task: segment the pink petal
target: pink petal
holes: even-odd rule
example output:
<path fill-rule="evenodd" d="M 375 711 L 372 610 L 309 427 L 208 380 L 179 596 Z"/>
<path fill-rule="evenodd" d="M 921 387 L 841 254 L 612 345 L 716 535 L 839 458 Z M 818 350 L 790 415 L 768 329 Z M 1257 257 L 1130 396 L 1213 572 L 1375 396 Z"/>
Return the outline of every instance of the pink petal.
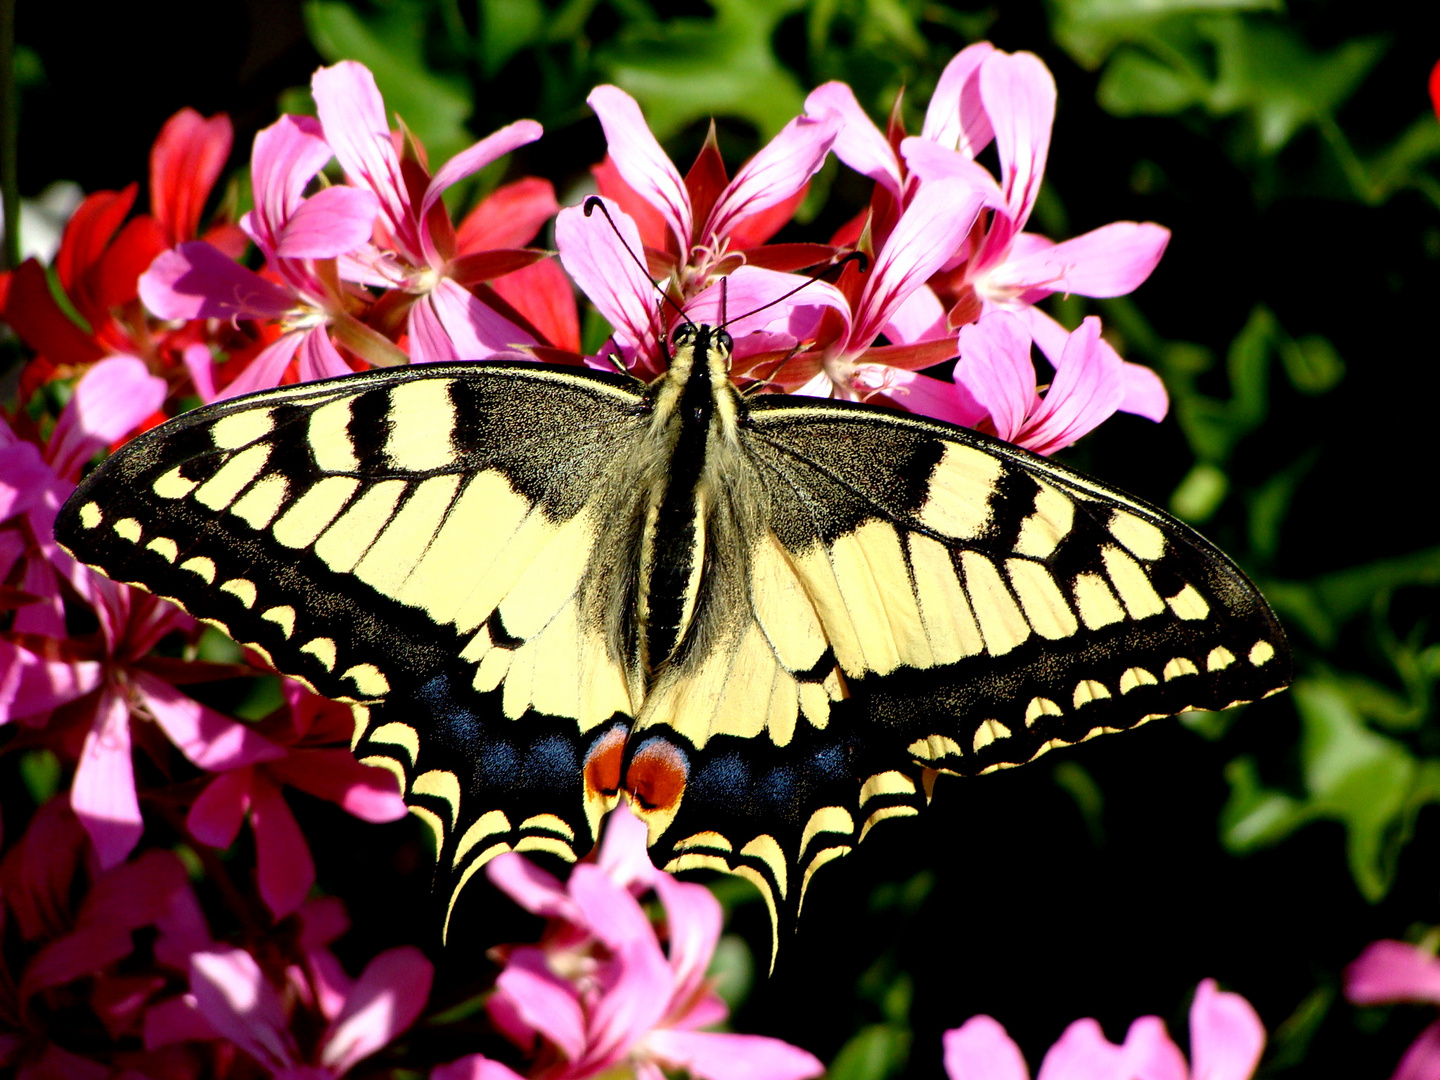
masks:
<path fill-rule="evenodd" d="M 1406 1050 L 1390 1080 L 1437 1080 L 1440 1076 L 1440 1020 L 1426 1027 L 1412 1045 Z"/>
<path fill-rule="evenodd" d="M 868 347 L 905 300 L 943 266 L 964 240 L 982 205 L 981 196 L 960 182 L 947 180 L 922 185 L 882 248 L 864 288 L 850 342 L 851 349 Z"/>
<path fill-rule="evenodd" d="M 901 197 L 903 184 L 901 164 L 889 142 L 859 104 L 851 88 L 843 82 L 834 81 L 822 85 L 810 93 L 805 102 L 805 111 L 812 115 L 828 112 L 840 115 L 842 123 L 834 141 L 833 150 L 836 156 L 852 169 L 890 190 L 897 200 Z"/>
<path fill-rule="evenodd" d="M 922 138 L 973 160 L 989 143 L 994 135 L 980 95 L 977 73 L 986 60 L 997 51 L 989 42 L 979 42 L 961 51 L 947 65 L 940 77 L 929 102 L 921 134 Z"/>
<path fill-rule="evenodd" d="M 100 449 L 123 438 L 161 407 L 167 394 L 166 381 L 151 374 L 143 361 L 133 356 L 117 355 L 105 359 L 94 365 L 76 384 L 73 396 L 61 414 L 46 454 L 58 476 L 76 478 L 82 466 Z"/>
<path fill-rule="evenodd" d="M 1015 233 L 1023 228 L 1033 208 L 1044 173 L 1055 112 L 1056 91 L 1053 77 L 1039 58 L 1028 52 L 1007 54 L 997 50 L 985 59 L 979 74 L 981 100 L 993 128 L 1002 171 L 1002 184 L 1010 211 L 1009 224 Z"/>
<path fill-rule="evenodd" d="M 880 367 L 861 362 L 855 366 L 855 386 L 885 393 L 897 404 L 911 412 L 939 419 L 961 426 L 974 427 L 988 415 L 986 408 L 980 404 L 966 386 L 958 382 L 952 383 L 911 371 L 890 367 Z"/>
<path fill-rule="evenodd" d="M 514 853 L 502 853 L 485 865 L 485 873 L 493 884 L 526 910 L 544 917 L 562 919 L 576 925 L 582 925 L 583 915 L 559 879 L 522 856 Z"/>
<path fill-rule="evenodd" d="M 605 201 L 615 228 L 598 211 L 587 218 L 579 206 L 562 210 L 557 217 L 555 231 L 557 248 L 564 268 L 612 327 L 623 351 L 647 354 L 656 349 L 653 316 L 658 292 L 645 270 L 643 249 L 636 224 L 614 202 Z"/>
<path fill-rule="evenodd" d="M 1190 1040 L 1193 1076 L 1206 1080 L 1249 1080 L 1259 1063 L 1266 1040 L 1265 1028 L 1255 1010 L 1245 998 L 1237 994 L 1221 992 L 1212 978 L 1199 983 L 1190 1013 Z"/>
<path fill-rule="evenodd" d="M 247 319 L 276 320 L 296 307 L 296 298 L 289 290 L 263 278 L 204 241 L 192 241 L 159 255 L 139 279 L 139 295 L 146 307 L 162 319 L 216 318 L 226 320 Z"/>
<path fill-rule="evenodd" d="M 481 360 L 512 352 L 523 346 L 536 344 L 532 336 L 505 318 L 453 281 L 442 279 L 426 299 L 412 306 L 412 313 L 428 304 L 433 306 L 436 317 L 451 345 L 457 360 Z M 417 355 L 411 362 L 421 362 Z"/>
<path fill-rule="evenodd" d="M 665 909 L 668 932 L 668 952 L 675 986 L 674 995 L 680 1001 L 696 998 L 710 964 L 722 930 L 723 916 L 718 900 L 705 886 L 677 880 L 661 873 L 655 881 L 655 888 Z"/>
<path fill-rule="evenodd" d="M 1004 193 L 989 171 L 976 162 L 960 153 L 925 139 L 907 136 L 901 143 L 900 152 L 912 177 L 924 184 L 949 180 L 961 183 L 982 195 L 985 206 L 1004 212 L 1006 206 Z"/>
<path fill-rule="evenodd" d="M 586 1052 L 586 1020 L 576 987 L 550 970 L 543 950 L 526 947 L 516 949 L 496 981 L 496 997 L 502 997 L 511 1014 L 530 1032 L 539 1035 L 551 1043 L 571 1062 L 579 1062 Z"/>
<path fill-rule="evenodd" d="M 298 378 L 301 383 L 353 373 L 353 369 L 346 363 L 330 340 L 328 327 L 320 326 L 307 331 L 301 341 L 299 351 Z"/>
<path fill-rule="evenodd" d="M 959 1028 L 946 1031 L 943 1036 L 944 1066 L 949 1080 L 1029 1080 L 1029 1072 L 1021 1052 L 1000 1023 L 987 1015 L 978 1015 L 969 1019 Z"/>
<path fill-rule="evenodd" d="M 276 255 L 285 258 L 330 258 L 351 253 L 370 239 L 379 209 L 378 200 L 371 191 L 342 185 L 324 189 L 304 201 L 279 233 Z"/>
<path fill-rule="evenodd" d="M 412 364 L 447 363 L 461 358 L 429 296 L 413 303 L 407 316 L 407 333 Z"/>
<path fill-rule="evenodd" d="M 453 157 L 432 179 L 423 197 L 418 220 L 425 222 L 431 209 L 444 191 L 456 183 L 521 146 L 536 141 L 543 133 L 543 126 L 532 120 L 520 120 L 500 129 Z M 442 261 L 434 245 L 428 229 L 422 223 L 421 238 L 429 264 L 438 268 Z"/>
<path fill-rule="evenodd" d="M 1440 960 L 1428 952 L 1408 943 L 1392 940 L 1381 940 L 1369 944 L 1345 970 L 1345 995 L 1354 1004 L 1368 1005 L 1407 1001 L 1440 1003 Z"/>
<path fill-rule="evenodd" d="M 624 1054 L 659 1023 L 669 1007 L 674 987 L 671 969 L 660 949 L 653 929 L 637 901 L 626 891 L 615 885 L 598 867 L 581 864 L 573 870 L 569 883 L 570 893 L 582 910 L 585 925 L 614 953 L 615 978 L 591 1012 L 592 1052 L 603 1057 Z"/>
<path fill-rule="evenodd" d="M 745 265 L 708 287 L 686 305 L 687 316 L 693 321 L 713 326 L 724 325 L 734 340 L 736 359 L 752 354 L 756 350 L 747 346 L 746 337 L 760 333 L 790 333 L 791 343 L 807 338 L 815 331 L 822 309 L 829 308 L 838 313 L 847 325 L 850 319 L 850 307 L 843 294 L 830 283 L 792 274 Z"/>
<path fill-rule="evenodd" d="M 591 92 L 587 101 L 600 120 L 606 136 L 608 152 L 623 179 L 665 217 L 681 250 L 688 251 L 693 235 L 692 211 L 688 192 L 680 175 L 651 132 L 633 98 L 615 86 L 601 85 Z"/>
<path fill-rule="evenodd" d="M 774 138 L 743 166 L 721 195 L 711 213 L 700 240 L 724 238 L 742 220 L 791 198 L 821 169 L 841 127 L 841 115 L 827 111 L 817 117 L 805 115 L 794 118 Z"/>
<path fill-rule="evenodd" d="M 0 638 L 0 723 L 47 713 L 61 705 L 78 699 L 98 687 L 104 678 L 103 665 L 97 661 L 62 662 L 41 660 L 38 656 Z"/>
<path fill-rule="evenodd" d="M 147 672 L 134 671 L 132 677 L 137 691 L 157 723 L 171 740 L 193 764 L 211 771 L 220 771 L 284 757 L 285 749 L 260 736 L 249 727 L 187 697 L 172 685 Z"/>
<path fill-rule="evenodd" d="M 664 875 L 655 868 L 648 853 L 648 828 L 631 810 L 628 801 L 623 800 L 606 816 L 604 835 L 600 845 L 598 865 L 614 882 L 624 888 L 638 892 L 650 887 Z"/>
<path fill-rule="evenodd" d="M 893 313 L 883 329 L 884 336 L 893 344 L 909 344 L 924 340 L 933 340 L 940 337 L 948 337 L 952 333 L 945 324 L 945 309 L 935 292 L 927 285 L 922 285 L 909 296 Z"/>
<path fill-rule="evenodd" d="M 1127 1080 L 1131 1077 L 1140 1077 L 1146 1080 L 1190 1080 L 1191 1073 L 1181 1052 L 1170 1038 L 1163 1022 L 1158 1017 L 1148 1016 L 1136 1019 L 1129 1028 L 1122 1048 L 1124 1064 L 1114 1080 Z M 1208 1080 L 1229 1080 L 1219 1074 L 1200 1073 L 1197 1068 L 1195 1076 Z"/>
<path fill-rule="evenodd" d="M 387 769 L 359 764 L 348 749 L 335 748 L 292 751 L 287 759 L 269 766 L 270 775 L 290 785 L 338 805 L 357 818 L 372 822 L 388 822 L 402 819 L 408 811 L 399 791 L 397 778 Z"/>
<path fill-rule="evenodd" d="M 213 948 L 206 920 L 194 891 L 187 881 L 182 881 L 181 886 L 175 890 L 164 910 L 154 922 L 158 932 L 152 951 L 157 963 L 183 971 L 188 970 L 189 957 L 195 952 Z"/>
<path fill-rule="evenodd" d="M 1047 1053 L 1035 1080 L 1133 1080 L 1132 1074 L 1124 1072 L 1127 1062 L 1123 1048 L 1109 1042 L 1105 1037 L 1097 1021 L 1087 1018 L 1071 1023 Z"/>
<path fill-rule="evenodd" d="M 295 1064 L 295 1048 L 288 1030 L 283 1003 L 275 989 L 266 981 L 257 963 L 249 953 L 239 949 L 219 948 L 197 953 L 190 960 L 190 986 L 198 1010 L 210 1027 L 271 1070 Z"/>
<path fill-rule="evenodd" d="M 1049 454 L 1071 444 L 1114 414 L 1122 399 L 1123 391 L 1120 360 L 1112 349 L 1100 348 L 1100 319 L 1089 315 L 1069 337 L 1054 379 L 1039 408 L 1032 414 L 1031 422 L 1019 443 L 1038 453 Z"/>
<path fill-rule="evenodd" d="M 703 1080 L 807 1080 L 824 1072 L 824 1065 L 807 1051 L 778 1039 L 763 1036 L 660 1030 L 652 1033 L 646 1041 L 648 1048 L 664 1065 L 687 1071 Z"/>
<path fill-rule="evenodd" d="M 213 847 L 227 850 L 234 842 L 251 806 L 250 791 L 253 775 L 250 769 L 238 769 L 220 775 L 211 781 L 192 805 L 186 820 L 187 830 L 199 841 Z"/>
<path fill-rule="evenodd" d="M 293 913 L 300 907 L 315 880 L 315 868 L 307 843 L 279 789 L 257 774 L 251 788 L 251 817 L 256 846 L 257 880 L 261 897 L 277 919 Z"/>
<path fill-rule="evenodd" d="M 184 347 L 182 354 L 183 361 L 193 384 L 202 401 L 207 404 L 215 400 L 214 372 L 215 368 L 214 359 L 207 345 L 198 343 Z"/>
<path fill-rule="evenodd" d="M 990 273 L 991 283 L 1018 293 L 1033 289 L 1094 297 L 1114 297 L 1128 294 L 1146 280 L 1161 258 L 1170 238 L 1169 230 L 1153 223 L 1115 222 L 1064 242 L 1045 245 L 1020 258 L 1012 257 Z"/>
<path fill-rule="evenodd" d="M 71 806 L 90 836 L 102 869 L 122 863 L 133 849 L 143 832 L 143 822 L 135 789 L 131 755 L 130 708 L 125 696 L 113 686 L 106 685 L 100 695 L 91 729 L 86 735 L 71 789 Z"/>
<path fill-rule="evenodd" d="M 472 1054 L 448 1063 L 437 1066 L 431 1071 L 430 1080 L 525 1080 L 522 1076 L 502 1063 L 487 1058 L 479 1054 Z"/>
<path fill-rule="evenodd" d="M 369 70 L 356 61 L 344 61 L 317 71 L 312 78 L 312 92 L 325 136 L 347 176 L 369 188 L 378 198 L 390 232 L 413 263 L 423 262 L 423 255 L 409 197 L 391 135 L 383 99 Z"/>
<path fill-rule="evenodd" d="M 24 512 L 39 499 L 45 486 L 54 480 L 53 470 L 41 460 L 39 449 L 29 442 L 16 442 L 0 448 L 0 521 L 5 521 Z"/>
<path fill-rule="evenodd" d="M 256 355 L 241 373 L 216 395 L 216 400 L 225 400 L 258 390 L 277 386 L 308 331 L 297 330 L 285 334 Z"/>
<path fill-rule="evenodd" d="M 962 327 L 959 333 L 960 358 L 954 370 L 955 384 L 962 387 L 987 412 L 999 438 L 1013 441 L 1038 404 L 1036 375 L 1030 351 L 1031 339 L 1020 319 L 1006 311 L 996 311 Z"/>
<path fill-rule="evenodd" d="M 388 1043 L 412 1025 L 426 1004 L 433 979 L 433 966 L 418 949 L 410 945 L 386 950 L 371 960 L 355 983 L 341 1012 L 326 1035 L 321 1053 L 321 1061 L 338 1076 Z"/>
<path fill-rule="evenodd" d="M 1159 375 L 1149 367 L 1129 362 L 1122 362 L 1121 373 L 1122 399 L 1118 410 L 1141 416 L 1155 422 L 1161 421 L 1167 415 L 1169 404 L 1168 393 Z M 1102 339 L 1102 347 L 1112 348 Z"/>
<path fill-rule="evenodd" d="M 319 121 L 309 116 L 285 115 L 256 135 L 251 160 L 252 182 L 255 206 L 254 219 L 247 221 L 247 230 L 269 255 L 278 245 L 287 224 L 302 201 L 304 189 L 333 155 L 322 135 Z"/>

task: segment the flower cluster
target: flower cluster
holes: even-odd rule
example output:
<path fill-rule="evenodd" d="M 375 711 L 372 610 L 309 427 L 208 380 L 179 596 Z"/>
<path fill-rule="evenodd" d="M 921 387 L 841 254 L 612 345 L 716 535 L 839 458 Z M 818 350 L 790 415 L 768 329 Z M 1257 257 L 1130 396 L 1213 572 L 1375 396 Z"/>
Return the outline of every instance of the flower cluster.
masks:
<path fill-rule="evenodd" d="M 23 756 L 37 777 L 34 802 L 6 798 L 8 841 L 0 871 L 0 1064 L 27 1076 L 197 1076 L 233 1059 L 277 1076 L 337 1076 L 411 1025 L 426 1005 L 431 968 L 414 949 L 388 950 L 351 979 L 327 949 L 345 926 L 339 901 L 315 898 L 316 864 L 285 790 L 305 791 L 373 824 L 405 816 L 393 776 L 350 754 L 351 714 L 269 674 L 258 656 L 207 652 L 199 625 L 173 605 L 77 565 L 52 539 L 54 516 L 94 456 L 200 402 L 376 366 L 494 358 L 663 372 L 667 336 L 679 318 L 726 325 L 735 343 L 733 377 L 751 389 L 877 401 L 979 428 L 1046 454 L 1067 446 L 1119 409 L 1159 419 L 1167 401 L 1155 374 L 1119 358 L 1092 317 L 1070 332 L 1034 305 L 1054 292 L 1120 296 L 1149 276 L 1169 237 L 1159 225 L 1122 222 L 1061 243 L 1026 231 L 1043 175 L 1055 105 L 1055 83 L 1037 58 L 977 44 L 946 67 L 919 135 L 877 129 L 839 82 L 816 89 L 797 118 L 731 177 L 713 136 L 682 176 L 623 90 L 602 85 L 589 97 L 609 145 L 593 174 L 606 214 L 561 207 L 549 182 L 528 176 L 497 188 L 457 222 L 442 197 L 458 183 L 543 136 L 538 123 L 518 120 L 433 170 L 414 135 L 393 127 L 370 71 L 351 61 L 315 73 L 315 117 L 285 115 L 257 135 L 249 161 L 253 208 L 238 216 L 233 195 L 204 217 L 233 145 L 229 119 L 182 110 L 163 127 L 151 154 L 148 213 L 133 214 L 139 186 L 87 196 L 70 219 L 51 267 L 32 259 L 0 278 L 0 316 L 31 351 L 0 429 L 0 713 L 5 755 Z M 810 1055 L 766 1038 L 701 1032 L 726 1014 L 703 976 L 720 927 L 714 899 L 652 870 L 629 818 L 617 820 L 598 866 L 583 866 L 563 885 L 517 859 L 492 863 L 495 884 L 553 922 L 540 946 L 508 949 L 489 1009 L 496 1028 L 536 1054 L 527 1074 L 581 1078 L 617 1068 L 798 1080 L 820 1070 Z M 830 154 L 874 183 L 868 207 L 828 239 L 778 241 Z M 214 707 L 220 684 L 266 678 L 281 704 L 255 722 Z M 592 353 L 582 347 L 577 287 L 613 330 Z M 511 1071 L 507 1064 L 470 1057 L 447 1067 L 446 1077 Z M 666 919 L 662 939 L 635 900 L 653 890 Z M 553 219 L 553 252 L 530 246 Z M 980 162 L 993 144 L 998 176 Z"/>

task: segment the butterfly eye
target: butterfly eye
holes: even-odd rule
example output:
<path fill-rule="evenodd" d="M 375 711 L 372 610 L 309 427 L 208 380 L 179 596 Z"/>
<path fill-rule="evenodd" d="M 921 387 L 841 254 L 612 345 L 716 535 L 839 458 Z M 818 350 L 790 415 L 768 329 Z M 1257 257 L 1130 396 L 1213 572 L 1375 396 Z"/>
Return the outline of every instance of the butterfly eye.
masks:
<path fill-rule="evenodd" d="M 733 341 L 730 335 L 724 329 L 718 329 L 715 334 L 715 344 L 728 355 L 733 352 Z"/>
<path fill-rule="evenodd" d="M 672 345 L 677 347 L 693 343 L 696 335 L 696 330 L 693 324 L 686 323 L 675 330 L 672 336 Z"/>

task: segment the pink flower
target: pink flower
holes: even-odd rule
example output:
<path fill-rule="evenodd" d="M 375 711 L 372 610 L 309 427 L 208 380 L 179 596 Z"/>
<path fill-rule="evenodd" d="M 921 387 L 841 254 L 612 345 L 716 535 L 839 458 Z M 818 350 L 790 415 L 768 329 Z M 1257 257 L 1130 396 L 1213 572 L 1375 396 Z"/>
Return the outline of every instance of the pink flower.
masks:
<path fill-rule="evenodd" d="M 741 281 L 731 280 L 726 312 L 743 313 L 779 297 L 804 280 L 778 272 L 830 261 L 834 249 L 819 244 L 760 247 L 793 213 L 811 177 L 820 169 L 839 129 L 838 116 L 797 117 L 740 169 L 733 180 L 728 179 L 712 139 L 684 179 L 648 128 L 635 100 L 615 86 L 600 86 L 587 99 L 601 121 L 608 141 L 608 160 L 596 173 L 602 193 L 612 200 L 612 219 L 624 217 L 632 224 L 622 227 L 630 254 L 618 253 L 634 267 L 621 273 L 632 297 L 640 298 L 643 278 L 645 300 L 622 314 L 607 310 L 603 301 L 605 268 L 577 266 L 574 242 L 568 254 L 557 223 L 557 242 L 568 270 L 616 328 L 616 341 L 627 364 L 646 376 L 664 369 L 658 346 L 671 317 L 656 310 L 654 285 L 634 264 L 638 259 L 674 282 L 672 299 L 684 306 L 737 268 L 769 272 L 769 278 L 750 277 L 753 294 L 738 296 Z M 772 310 L 766 322 L 773 325 L 786 320 Z M 737 360 L 760 350 L 741 351 L 737 337 Z M 636 209 L 636 216 L 621 213 L 621 207 Z M 646 227 L 643 249 L 638 221 Z M 784 341 L 768 342 L 784 352 Z"/>
<path fill-rule="evenodd" d="M 446 189 L 506 154 L 541 137 L 542 127 L 527 119 L 508 125 L 459 154 L 431 177 L 418 144 L 402 161 L 393 142 L 383 101 L 371 73 L 360 63 L 347 61 L 316 71 L 311 85 L 324 135 L 353 186 L 376 196 L 380 209 L 376 246 L 359 248 L 340 270 L 343 277 L 366 284 L 398 289 L 405 293 L 411 362 L 483 359 L 537 343 L 534 335 L 469 292 L 468 286 L 543 258 L 542 252 L 512 253 L 503 267 L 480 258 L 474 252 L 462 254 L 447 210 L 440 198 Z"/>
<path fill-rule="evenodd" d="M 1199 983 L 1190 1012 L 1190 1065 L 1167 1034 L 1163 1021 L 1151 1015 L 1132 1022 L 1122 1045 L 1109 1043 L 1095 1019 L 1083 1019 L 1072 1023 L 1047 1053 L 1035 1080 L 1226 1080 L 1247 1080 L 1253 1075 L 1264 1047 L 1265 1030 L 1252 1006 L 1240 995 L 1220 991 L 1212 978 Z M 979 1015 L 944 1034 L 944 1062 L 949 1080 L 1030 1080 L 1022 1054 L 1000 1024 L 989 1016 Z"/>
<path fill-rule="evenodd" d="M 242 1051 L 279 1080 L 333 1080 L 395 1039 L 412 1025 L 428 999 L 434 968 L 418 949 L 408 946 L 389 949 L 373 958 L 358 978 L 351 981 L 335 962 L 327 965 L 325 992 L 304 985 L 301 972 L 287 973 L 288 995 L 268 977 L 252 954 L 241 949 L 217 946 L 191 954 L 189 961 L 190 993 L 152 1008 L 146 1016 L 145 1039 L 148 1050 L 183 1040 L 224 1039 Z M 327 1024 L 319 1037 L 307 1041 L 296 1034 L 310 1028 L 307 1019 L 314 1012 Z"/>
<path fill-rule="evenodd" d="M 556 242 L 563 266 L 614 329 L 613 341 L 626 365 L 640 374 L 653 374 L 665 368 L 661 340 L 678 316 L 657 306 L 657 287 L 639 263 L 640 237 L 636 223 L 614 203 L 605 200 L 609 218 L 597 212 L 588 216 L 580 206 L 562 210 L 556 220 Z M 686 317 L 701 322 L 720 324 L 723 304 L 726 326 L 734 342 L 732 377 L 760 369 L 771 356 L 784 360 L 801 342 L 813 339 L 827 317 L 843 329 L 849 325 L 849 304 L 834 286 L 759 267 L 739 264 L 730 273 L 685 302 Z M 799 284 L 806 286 L 789 298 L 775 302 Z"/>
<path fill-rule="evenodd" d="M 163 318 L 278 321 L 285 333 L 259 353 L 220 394 L 206 393 L 212 376 L 202 370 L 195 381 L 205 397 L 228 397 L 278 384 L 296 353 L 300 355 L 299 378 L 304 381 L 351 372 L 330 339 L 331 332 L 340 333 L 354 350 L 379 362 L 400 363 L 404 355 L 348 314 L 347 297 L 333 271 L 333 260 L 354 251 L 369 239 L 380 206 L 373 193 L 343 186 L 326 188 L 306 199 L 303 190 L 332 156 L 313 117 L 285 116 L 256 135 L 252 158 L 252 179 L 256 205 L 241 224 L 263 253 L 275 281 L 252 272 L 207 242 L 188 242 L 159 256 L 140 280 L 140 294 L 147 307 Z"/>
<path fill-rule="evenodd" d="M 348 746 L 353 721 L 347 707 L 314 696 L 287 679 L 285 686 L 288 707 L 255 727 L 274 744 L 285 748 L 284 756 L 221 769 L 192 805 L 186 822 L 190 832 L 202 842 L 217 848 L 230 848 L 247 818 L 255 834 L 258 888 L 261 896 L 277 919 L 297 911 L 315 881 L 315 866 L 305 839 L 280 789 L 287 785 L 335 803 L 362 821 L 379 822 L 399 820 L 408 812 L 393 774 L 382 768 L 358 764 Z"/>
<path fill-rule="evenodd" d="M 37 636 L 0 642 L 0 721 L 18 718 L 38 727 L 56 708 L 67 707 L 67 722 L 85 731 L 71 791 L 71 805 L 92 839 L 102 867 L 117 866 L 131 853 L 143 830 L 132 763 L 132 722 L 151 722 L 193 763 L 202 768 L 230 768 L 284 754 L 282 750 L 240 724 L 180 693 L 169 680 L 184 663 L 148 656 L 155 644 L 173 631 L 192 629 L 194 621 L 174 606 L 151 595 L 105 579 L 74 562 L 53 540 L 53 519 L 83 464 L 101 447 L 124 436 L 156 409 L 165 392 L 164 381 L 149 375 L 143 363 L 132 357 L 114 357 L 95 365 L 78 384 L 43 455 L 51 473 L 36 486 L 43 493 L 29 506 L 23 538 L 29 561 L 23 581 L 41 600 L 18 611 L 15 628 Z M 80 643 L 66 637 L 59 577 L 90 607 L 99 625 L 98 641 Z"/>
<path fill-rule="evenodd" d="M 719 904 L 705 887 L 676 881 L 652 867 L 645 853 L 646 827 L 623 807 L 611 815 L 599 863 L 577 865 L 565 885 L 517 856 L 501 855 L 486 867 L 491 879 L 526 908 L 557 920 L 544 945 L 512 948 L 488 1008 L 497 1026 L 521 1047 L 542 1046 L 532 1074 L 552 1080 L 581 1080 L 624 1066 L 645 1080 L 662 1080 L 665 1070 L 684 1070 L 707 1080 L 804 1080 L 822 1073 L 822 1063 L 804 1051 L 773 1038 L 699 1031 L 726 1018 L 726 1006 L 703 979 L 722 927 Z M 433 1071 L 432 1080 L 511 1080 L 516 1074 L 507 1067 L 474 1054 Z M 653 887 L 664 909 L 670 949 L 664 951 L 635 894 Z"/>
<path fill-rule="evenodd" d="M 845 126 L 835 144 L 836 156 L 875 181 L 884 198 L 872 201 L 872 228 L 885 236 L 899 212 L 929 184 L 942 180 L 963 183 L 983 196 L 990 213 L 988 222 L 957 245 L 948 264 L 911 303 L 921 312 L 946 315 L 953 329 L 999 306 L 1020 314 L 1047 358 L 1058 365 L 1067 332 L 1033 305 L 1055 291 L 1107 298 L 1129 293 L 1150 275 L 1168 243 L 1169 231 L 1153 223 L 1115 222 L 1060 244 L 1023 230 L 1035 206 L 1047 159 L 1056 98 L 1053 78 L 1040 60 L 1029 53 L 1007 54 L 982 41 L 960 52 L 948 65 L 929 104 L 921 136 L 889 140 L 869 120 L 846 85 L 832 82 L 815 90 L 807 100 L 807 108 L 843 115 Z M 1124 365 L 1122 410 L 1159 420 L 1169 402 L 1155 373 L 1138 365 Z M 1000 160 L 1001 178 L 998 184 L 975 159 L 993 140 Z"/>
<path fill-rule="evenodd" d="M 1431 953 L 1416 946 L 1391 939 L 1372 942 L 1345 970 L 1345 995 L 1353 1004 L 1366 1005 L 1412 1002 L 1440 1005 L 1440 961 Z M 1392 1076 L 1392 1080 L 1431 1080 L 1440 1076 L 1440 1019 L 1426 1027 L 1403 1055 Z"/>

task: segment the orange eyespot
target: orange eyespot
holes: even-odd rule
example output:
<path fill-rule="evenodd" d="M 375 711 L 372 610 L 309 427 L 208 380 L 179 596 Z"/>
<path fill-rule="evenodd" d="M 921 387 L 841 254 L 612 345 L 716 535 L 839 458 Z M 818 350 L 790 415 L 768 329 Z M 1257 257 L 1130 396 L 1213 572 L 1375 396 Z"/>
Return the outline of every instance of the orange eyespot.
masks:
<path fill-rule="evenodd" d="M 688 779 L 689 761 L 682 750 L 664 739 L 656 738 L 647 742 L 636 751 L 626 772 L 625 787 L 644 809 L 665 811 L 678 805 Z"/>

